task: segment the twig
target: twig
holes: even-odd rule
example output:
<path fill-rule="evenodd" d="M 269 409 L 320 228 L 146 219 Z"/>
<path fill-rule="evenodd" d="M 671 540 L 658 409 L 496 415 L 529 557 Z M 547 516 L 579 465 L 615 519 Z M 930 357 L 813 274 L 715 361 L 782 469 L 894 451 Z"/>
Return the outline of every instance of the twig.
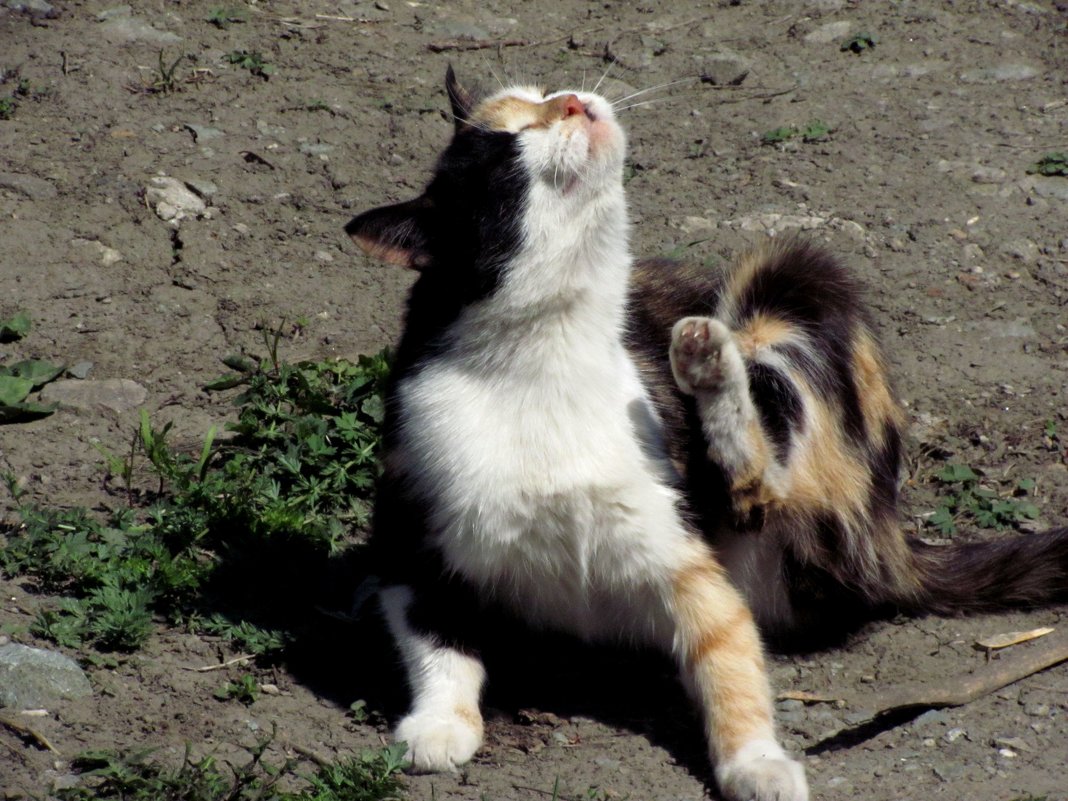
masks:
<path fill-rule="evenodd" d="M 323 757 L 311 749 L 298 744 L 290 744 L 290 748 L 298 754 L 312 761 L 321 767 L 326 767 L 332 764 L 331 761 Z"/>
<path fill-rule="evenodd" d="M 432 52 L 437 53 L 449 51 L 467 51 L 489 49 L 498 49 L 506 47 L 523 46 L 528 46 L 532 44 L 528 39 L 512 39 L 498 40 L 476 39 L 465 40 L 464 39 L 451 40 L 427 43 L 426 48 Z"/>
<path fill-rule="evenodd" d="M 198 672 L 208 672 L 227 668 L 235 664 L 246 661 L 251 660 L 256 658 L 256 654 L 243 654 L 218 664 L 186 669 Z"/>
<path fill-rule="evenodd" d="M 0 710 L 0 725 L 3 725 L 21 735 L 27 736 L 35 741 L 38 745 L 59 755 L 59 750 L 43 735 L 33 728 Z"/>
<path fill-rule="evenodd" d="M 825 751 L 836 741 L 846 739 L 860 730 L 872 728 L 871 736 L 883 729 L 878 727 L 881 718 L 926 708 L 939 708 L 961 706 L 972 702 L 997 690 L 1062 662 L 1068 660 L 1068 632 L 1046 637 L 1030 646 L 993 660 L 966 676 L 954 675 L 950 680 L 937 683 L 926 681 L 892 686 L 883 691 L 856 697 L 845 695 L 846 706 L 854 711 L 849 715 L 849 725 L 812 745 L 808 750 Z"/>

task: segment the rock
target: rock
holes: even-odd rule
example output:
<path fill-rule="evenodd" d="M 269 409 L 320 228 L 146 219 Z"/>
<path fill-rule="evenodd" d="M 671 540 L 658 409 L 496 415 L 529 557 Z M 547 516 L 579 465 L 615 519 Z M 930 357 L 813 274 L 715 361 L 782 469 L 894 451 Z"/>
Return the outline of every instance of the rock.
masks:
<path fill-rule="evenodd" d="M 53 19 L 59 17 L 59 11 L 51 5 L 43 0 L 5 0 L 3 5 L 13 11 L 26 14 L 34 18 L 41 19 Z"/>
<path fill-rule="evenodd" d="M 1033 264 L 1039 256 L 1039 248 L 1035 242 L 1025 239 L 1019 239 L 1015 240 L 1011 240 L 1003 244 L 1000 249 L 1001 254 L 1022 262 L 1026 264 Z"/>
<path fill-rule="evenodd" d="M 98 241 L 78 238 L 71 241 L 73 245 L 86 248 L 93 254 L 102 266 L 109 267 L 123 260 L 123 255 L 116 249 L 109 247 Z"/>
<path fill-rule="evenodd" d="M 951 744 L 962 737 L 966 737 L 966 733 L 964 729 L 960 728 L 952 728 L 946 732 L 942 737 L 944 742 Z"/>
<path fill-rule="evenodd" d="M 184 123 L 184 127 L 193 133 L 195 142 L 199 143 L 222 137 L 225 134 L 221 130 L 213 127 L 191 123 Z"/>
<path fill-rule="evenodd" d="M 751 232 L 767 232 L 770 236 L 781 231 L 790 229 L 813 230 L 822 226 L 828 222 L 828 218 L 809 215 L 791 215 L 769 212 L 749 215 L 733 220 L 724 221 L 723 226 Z"/>
<path fill-rule="evenodd" d="M 312 143 L 304 142 L 299 145 L 299 151 L 307 155 L 319 156 L 328 154 L 335 150 L 335 146 L 323 143 Z"/>
<path fill-rule="evenodd" d="M 147 390 L 137 382 L 126 379 L 78 380 L 67 379 L 50 382 L 40 392 L 41 401 L 45 403 L 57 402 L 63 407 L 81 410 L 93 411 L 103 408 L 119 413 L 138 408 L 144 404 L 148 395 Z"/>
<path fill-rule="evenodd" d="M 84 672 L 73 660 L 57 652 L 10 643 L 0 646 L 0 706 L 21 709 L 47 707 L 61 700 L 80 698 L 90 695 L 92 690 Z"/>
<path fill-rule="evenodd" d="M 1004 183 L 1007 179 L 1007 173 L 1003 170 L 996 168 L 979 166 L 972 173 L 971 180 L 976 183 L 991 184 L 997 184 Z"/>
<path fill-rule="evenodd" d="M 685 216 L 678 225 L 680 231 L 685 234 L 690 235 L 698 233 L 705 234 L 710 234 L 717 226 L 716 221 L 708 218 L 693 216 Z"/>
<path fill-rule="evenodd" d="M 1024 708 L 1024 713 L 1029 716 L 1040 717 L 1048 717 L 1051 708 L 1045 703 L 1037 702 L 1039 703 L 1027 703 Z"/>
<path fill-rule="evenodd" d="M 929 729 L 933 727 L 945 725 L 948 721 L 948 717 L 945 711 L 933 709 L 923 713 L 916 718 L 913 722 L 913 727 L 918 730 Z"/>
<path fill-rule="evenodd" d="M 960 79 L 967 83 L 978 83 L 1028 80 L 1039 75 L 1040 70 L 1030 65 L 1022 64 L 1006 64 L 993 67 L 985 67 L 968 70 L 961 74 Z"/>
<path fill-rule="evenodd" d="M 199 217 L 205 214 L 207 208 L 205 202 L 182 182 L 174 178 L 163 176 L 157 176 L 150 179 L 145 191 L 145 200 L 153 206 L 157 216 L 177 227 L 182 219 L 189 217 Z"/>
<path fill-rule="evenodd" d="M 720 86 L 735 85 L 740 85 L 748 75 L 753 63 L 748 59 L 727 49 L 712 53 L 704 55 L 700 60 L 699 71 L 702 82 Z"/>
<path fill-rule="evenodd" d="M 85 379 L 88 375 L 94 365 L 93 362 L 87 361 L 79 361 L 67 369 L 67 374 L 77 379 Z"/>
<path fill-rule="evenodd" d="M 31 200 L 43 200 L 55 198 L 58 193 L 54 185 L 48 181 L 32 175 L 2 172 L 0 176 L 0 190 L 7 190 L 23 196 Z"/>
<path fill-rule="evenodd" d="M 157 45 L 164 45 L 175 44 L 181 41 L 181 37 L 173 33 L 156 29 L 146 22 L 132 15 L 131 7 L 127 5 L 108 9 L 97 14 L 97 19 L 101 21 L 100 29 L 103 37 L 111 41 L 119 42 L 128 41 L 142 41 Z"/>
<path fill-rule="evenodd" d="M 1021 183 L 1021 187 L 1027 191 L 1041 197 L 1068 201 L 1068 178 L 1053 176 L 1030 176 Z"/>
<path fill-rule="evenodd" d="M 822 25 L 804 36 L 804 42 L 812 44 L 828 44 L 847 37 L 852 28 L 852 23 L 848 21 L 844 20 Z"/>

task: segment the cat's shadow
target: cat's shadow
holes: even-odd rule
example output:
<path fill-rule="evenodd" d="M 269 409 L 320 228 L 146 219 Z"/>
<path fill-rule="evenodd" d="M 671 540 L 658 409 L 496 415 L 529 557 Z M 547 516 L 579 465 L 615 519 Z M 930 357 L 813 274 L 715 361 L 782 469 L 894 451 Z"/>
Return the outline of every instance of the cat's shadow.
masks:
<path fill-rule="evenodd" d="M 693 705 L 682 688 L 674 663 L 668 657 L 650 650 L 584 644 L 571 637 L 531 630 L 518 622 L 497 634 L 482 653 L 488 677 L 483 706 L 487 717 L 487 742 L 515 740 L 509 725 L 537 727 L 529 730 L 531 739 L 548 738 L 554 722 L 547 723 L 536 713 L 550 713 L 565 722 L 574 717 L 588 718 L 607 726 L 638 734 L 667 751 L 675 761 L 708 786 L 714 786 L 701 726 Z M 345 708 L 358 699 L 392 725 L 406 711 L 408 700 L 404 672 L 390 638 L 377 614 L 371 611 L 355 623 L 330 622 L 307 634 L 308 639 L 291 649 L 287 663 L 295 678 L 319 695 Z"/>

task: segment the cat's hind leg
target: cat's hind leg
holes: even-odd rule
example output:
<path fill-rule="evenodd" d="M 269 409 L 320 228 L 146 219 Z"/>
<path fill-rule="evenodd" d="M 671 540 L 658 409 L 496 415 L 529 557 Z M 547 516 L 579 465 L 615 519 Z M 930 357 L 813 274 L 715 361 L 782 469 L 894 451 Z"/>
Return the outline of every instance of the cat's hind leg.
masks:
<path fill-rule="evenodd" d="M 410 623 L 409 611 L 413 601 L 413 592 L 408 586 L 392 586 L 380 591 L 380 602 L 386 622 L 398 647 L 405 666 L 412 697 L 411 709 L 395 728 L 395 740 L 407 743 L 406 758 L 416 772 L 453 772 L 471 759 L 482 743 L 483 725 L 478 703 L 486 674 L 481 661 L 476 655 L 466 652 L 431 633 L 419 630 Z"/>
<path fill-rule="evenodd" d="M 669 355 L 673 374 L 681 391 L 694 397 L 708 447 L 708 457 L 723 470 L 728 480 L 734 512 L 742 519 L 771 502 L 781 498 L 787 493 L 787 474 L 777 463 L 774 442 L 769 437 L 751 390 L 750 369 L 731 330 L 720 320 L 708 317 L 685 317 L 674 324 Z"/>

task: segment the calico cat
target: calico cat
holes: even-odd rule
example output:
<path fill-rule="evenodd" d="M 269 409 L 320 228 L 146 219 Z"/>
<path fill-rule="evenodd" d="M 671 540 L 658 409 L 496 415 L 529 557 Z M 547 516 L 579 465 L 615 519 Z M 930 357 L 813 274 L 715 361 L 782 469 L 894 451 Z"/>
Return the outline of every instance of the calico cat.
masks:
<path fill-rule="evenodd" d="M 800 241 L 767 244 L 723 271 L 700 270 L 664 260 L 632 263 L 622 178 L 625 138 L 608 102 L 595 94 L 515 87 L 479 99 L 460 86 L 450 68 L 445 80 L 456 129 L 424 193 L 417 199 L 365 212 L 345 228 L 364 251 L 418 271 L 393 369 L 372 538 L 384 615 L 407 669 L 413 705 L 396 729 L 416 770 L 450 770 L 471 759 L 483 739 L 479 700 L 485 674 L 479 655 L 483 610 L 500 606 L 530 622 L 594 640 L 613 639 L 657 646 L 671 653 L 703 714 L 716 780 L 727 799 L 798 801 L 809 797 L 803 770 L 777 743 L 757 623 L 774 636 L 804 631 L 831 608 L 947 611 L 1063 597 L 1068 589 L 1068 532 L 948 550 L 929 548 L 902 535 L 897 510 L 903 415 L 889 390 L 884 361 L 863 312 L 856 282 L 831 257 Z"/>

